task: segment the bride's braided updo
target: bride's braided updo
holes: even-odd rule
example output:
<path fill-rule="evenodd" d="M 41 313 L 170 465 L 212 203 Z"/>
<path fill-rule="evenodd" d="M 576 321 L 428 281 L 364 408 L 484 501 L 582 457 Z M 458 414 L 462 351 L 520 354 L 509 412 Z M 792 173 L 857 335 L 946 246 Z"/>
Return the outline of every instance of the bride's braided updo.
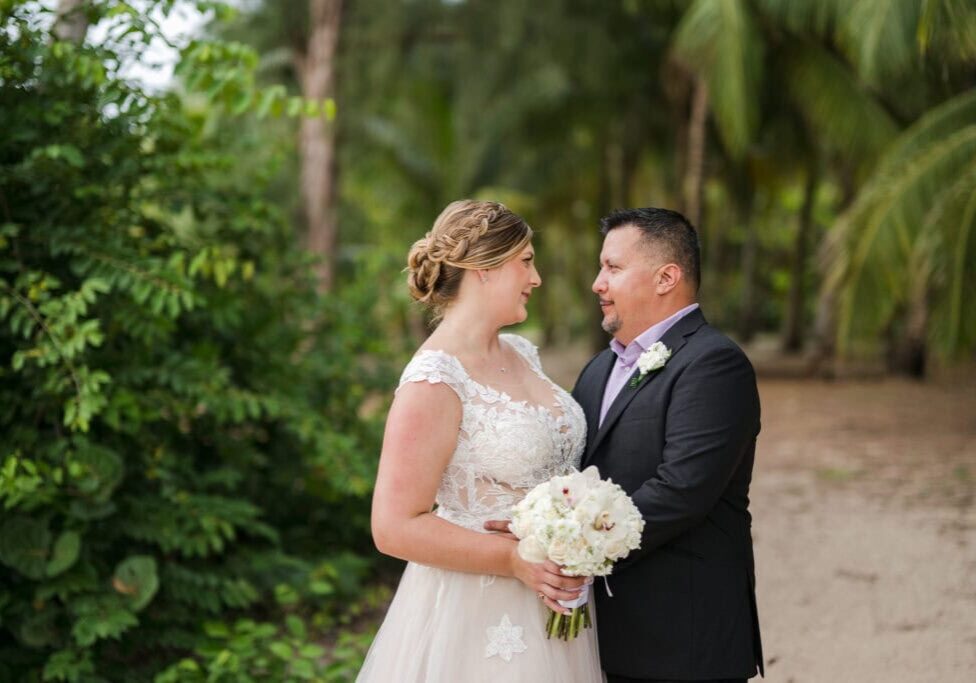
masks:
<path fill-rule="evenodd" d="M 430 306 L 439 317 L 445 307 L 457 297 L 464 270 L 484 270 L 498 267 L 519 254 L 531 240 L 532 230 L 522 218 L 500 203 L 488 201 L 460 200 L 449 204 L 437 218 L 432 228 L 424 237 L 413 244 L 408 256 L 408 287 L 413 298 Z"/>

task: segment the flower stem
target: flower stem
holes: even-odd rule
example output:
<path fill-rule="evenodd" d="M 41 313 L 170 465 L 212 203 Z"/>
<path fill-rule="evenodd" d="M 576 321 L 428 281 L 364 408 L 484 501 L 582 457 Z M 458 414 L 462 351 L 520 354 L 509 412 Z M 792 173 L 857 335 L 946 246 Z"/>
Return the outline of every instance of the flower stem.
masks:
<path fill-rule="evenodd" d="M 585 629 L 592 627 L 592 621 L 589 612 L 589 604 L 584 604 L 583 606 L 572 609 L 569 615 L 550 611 L 546 626 L 546 638 L 550 639 L 554 637 L 567 641 L 574 639 Z"/>

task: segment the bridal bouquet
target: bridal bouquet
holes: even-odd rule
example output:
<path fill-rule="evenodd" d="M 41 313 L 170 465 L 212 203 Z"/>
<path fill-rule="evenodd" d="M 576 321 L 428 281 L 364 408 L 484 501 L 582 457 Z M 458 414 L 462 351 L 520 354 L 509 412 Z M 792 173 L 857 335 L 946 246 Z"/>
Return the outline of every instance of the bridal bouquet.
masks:
<path fill-rule="evenodd" d="M 518 553 L 526 561 L 539 562 L 549 559 L 562 566 L 564 574 L 576 576 L 605 576 L 611 573 L 614 562 L 627 556 L 631 550 L 639 548 L 644 521 L 636 507 L 620 486 L 608 481 L 601 480 L 597 468 L 592 466 L 582 471 L 556 477 L 534 488 L 514 508 L 510 531 L 519 538 Z M 583 628 L 590 627 L 591 621 L 587 605 L 588 591 L 585 587 L 580 599 L 570 602 L 561 601 L 562 606 L 573 609 L 569 615 L 551 612 L 547 625 L 547 637 L 555 636 L 567 640 L 575 638 Z"/>

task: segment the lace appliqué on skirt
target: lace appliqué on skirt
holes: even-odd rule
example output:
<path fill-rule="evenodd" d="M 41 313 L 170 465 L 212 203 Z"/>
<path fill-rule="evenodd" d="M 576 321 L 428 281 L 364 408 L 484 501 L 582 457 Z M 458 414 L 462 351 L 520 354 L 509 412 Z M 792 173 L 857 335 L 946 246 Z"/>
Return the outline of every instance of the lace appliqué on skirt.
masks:
<path fill-rule="evenodd" d="M 485 649 L 485 658 L 491 657 L 496 655 L 507 662 L 511 661 L 513 655 L 526 651 L 527 647 L 522 638 L 524 627 L 512 625 L 509 616 L 506 612 L 503 616 L 499 626 L 492 626 L 487 629 L 488 644 Z"/>

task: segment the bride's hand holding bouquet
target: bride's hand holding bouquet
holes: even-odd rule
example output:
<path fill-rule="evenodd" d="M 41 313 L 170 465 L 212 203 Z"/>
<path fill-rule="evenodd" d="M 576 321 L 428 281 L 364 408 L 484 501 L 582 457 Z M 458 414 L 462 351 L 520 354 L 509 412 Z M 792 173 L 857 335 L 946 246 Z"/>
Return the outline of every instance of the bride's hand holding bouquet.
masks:
<path fill-rule="evenodd" d="M 629 496 L 617 484 L 600 479 L 597 468 L 591 466 L 583 471 L 557 477 L 534 488 L 514 508 L 509 531 L 519 539 L 518 554 L 525 561 L 537 563 L 551 562 L 560 566 L 562 576 L 605 576 L 611 573 L 614 562 L 627 556 L 631 550 L 639 548 L 644 521 Z M 588 585 L 584 587 L 575 600 L 559 600 L 561 606 L 570 610 L 569 614 L 553 611 L 547 623 L 547 636 L 572 639 L 591 624 L 588 608 Z"/>

